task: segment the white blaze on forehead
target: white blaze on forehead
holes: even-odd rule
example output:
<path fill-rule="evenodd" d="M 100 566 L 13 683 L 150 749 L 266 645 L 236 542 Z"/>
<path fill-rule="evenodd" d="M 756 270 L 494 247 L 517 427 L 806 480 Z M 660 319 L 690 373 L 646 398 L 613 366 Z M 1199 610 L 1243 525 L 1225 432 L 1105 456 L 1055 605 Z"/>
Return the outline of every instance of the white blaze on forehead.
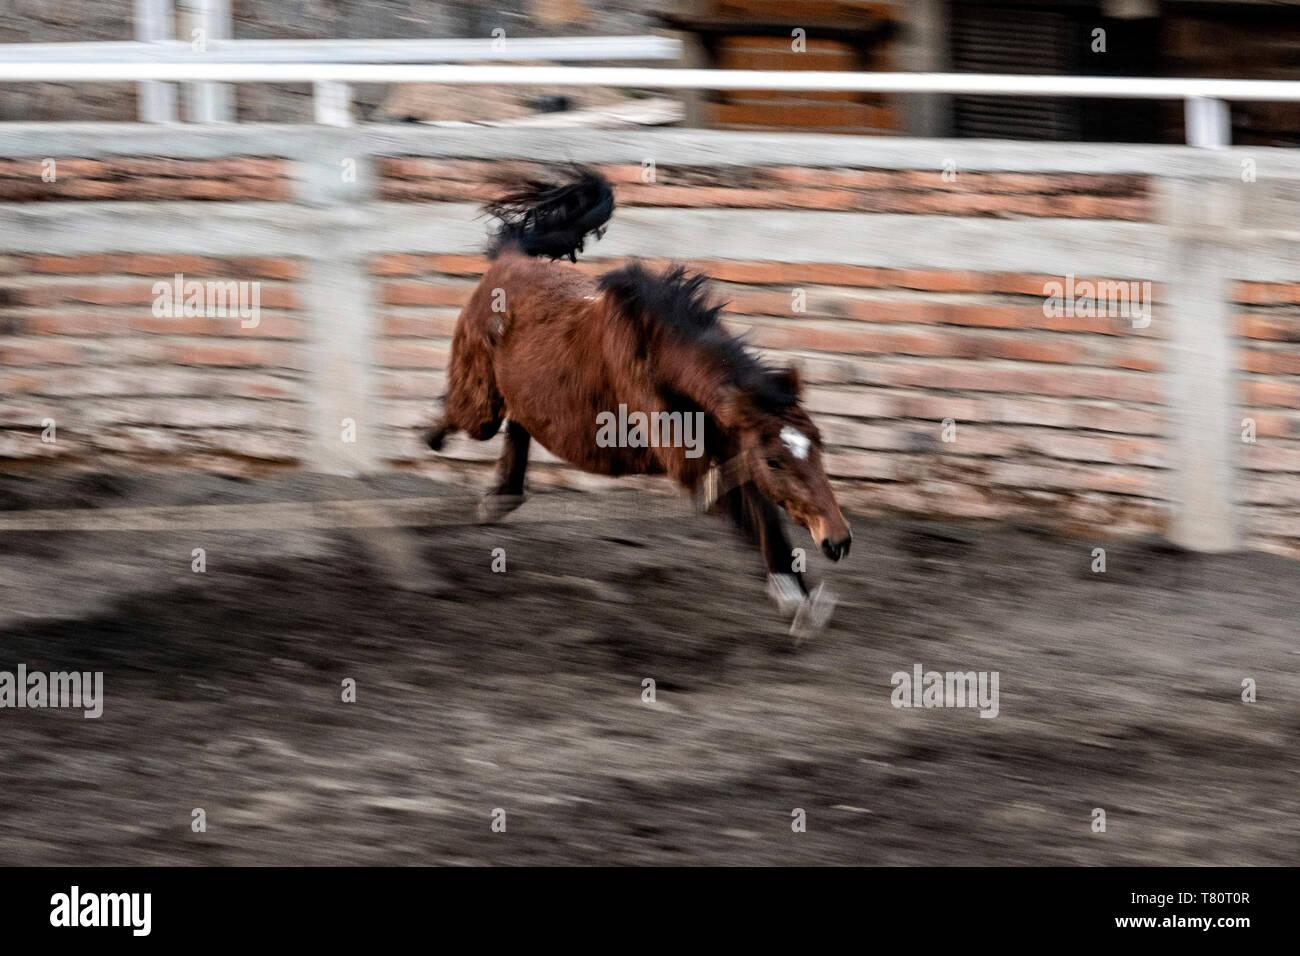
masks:
<path fill-rule="evenodd" d="M 794 457 L 801 460 L 806 459 L 811 443 L 810 438 L 791 426 L 784 426 L 780 432 L 780 438 Z"/>

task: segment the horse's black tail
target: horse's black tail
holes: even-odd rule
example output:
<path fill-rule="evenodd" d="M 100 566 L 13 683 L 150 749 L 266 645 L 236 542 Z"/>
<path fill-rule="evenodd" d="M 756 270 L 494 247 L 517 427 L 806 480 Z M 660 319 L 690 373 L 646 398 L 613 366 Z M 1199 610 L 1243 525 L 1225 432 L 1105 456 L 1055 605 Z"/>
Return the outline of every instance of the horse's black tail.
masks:
<path fill-rule="evenodd" d="M 484 210 L 502 221 L 488 249 L 488 258 L 495 258 L 508 247 L 517 247 L 530 256 L 544 256 L 554 259 L 567 257 L 576 262 L 576 254 L 583 250 L 586 235 L 593 234 L 600 239 L 613 212 L 614 202 L 612 188 L 604 176 L 586 167 L 574 165 L 564 169 L 564 178 L 551 181 L 534 179 L 512 184 L 502 196 L 484 205 Z"/>

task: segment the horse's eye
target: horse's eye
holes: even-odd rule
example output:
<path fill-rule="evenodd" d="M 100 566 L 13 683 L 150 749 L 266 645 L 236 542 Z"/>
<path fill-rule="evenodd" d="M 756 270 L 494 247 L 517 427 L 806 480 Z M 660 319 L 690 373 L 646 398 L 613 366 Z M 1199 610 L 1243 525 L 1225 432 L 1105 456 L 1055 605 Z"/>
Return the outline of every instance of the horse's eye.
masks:
<path fill-rule="evenodd" d="M 775 458 L 767 458 L 766 463 L 767 467 L 772 470 L 781 470 L 783 467 L 780 461 Z"/>

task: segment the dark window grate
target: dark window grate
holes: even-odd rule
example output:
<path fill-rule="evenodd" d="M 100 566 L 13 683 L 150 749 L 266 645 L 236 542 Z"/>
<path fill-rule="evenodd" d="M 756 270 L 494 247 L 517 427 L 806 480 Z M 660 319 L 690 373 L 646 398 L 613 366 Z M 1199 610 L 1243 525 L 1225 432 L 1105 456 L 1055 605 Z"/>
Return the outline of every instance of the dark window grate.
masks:
<path fill-rule="evenodd" d="M 991 6 L 973 3 L 953 3 L 950 41 L 953 72 L 1066 75 L 1079 72 L 1075 24 L 1068 13 L 1031 7 Z M 1015 139 L 1078 140 L 1081 136 L 1081 118 L 1077 102 L 1066 99 L 996 97 L 961 95 L 953 97 L 953 131 L 955 136 Z"/>

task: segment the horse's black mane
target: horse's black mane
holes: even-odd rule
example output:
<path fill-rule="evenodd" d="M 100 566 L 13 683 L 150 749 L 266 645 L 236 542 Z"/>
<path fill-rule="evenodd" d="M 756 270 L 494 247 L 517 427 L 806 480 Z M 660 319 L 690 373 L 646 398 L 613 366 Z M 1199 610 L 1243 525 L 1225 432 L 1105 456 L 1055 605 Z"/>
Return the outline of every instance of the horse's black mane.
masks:
<path fill-rule="evenodd" d="M 761 408 L 774 412 L 796 405 L 798 398 L 787 379 L 752 353 L 742 340 L 728 332 L 718 319 L 725 304 L 712 300 L 706 275 L 687 272 L 684 266 L 674 266 L 662 274 L 653 273 L 640 264 L 634 263 L 599 276 L 599 287 L 615 298 L 624 316 L 635 321 L 656 323 L 719 359 L 729 373 L 732 383 L 752 398 Z"/>

